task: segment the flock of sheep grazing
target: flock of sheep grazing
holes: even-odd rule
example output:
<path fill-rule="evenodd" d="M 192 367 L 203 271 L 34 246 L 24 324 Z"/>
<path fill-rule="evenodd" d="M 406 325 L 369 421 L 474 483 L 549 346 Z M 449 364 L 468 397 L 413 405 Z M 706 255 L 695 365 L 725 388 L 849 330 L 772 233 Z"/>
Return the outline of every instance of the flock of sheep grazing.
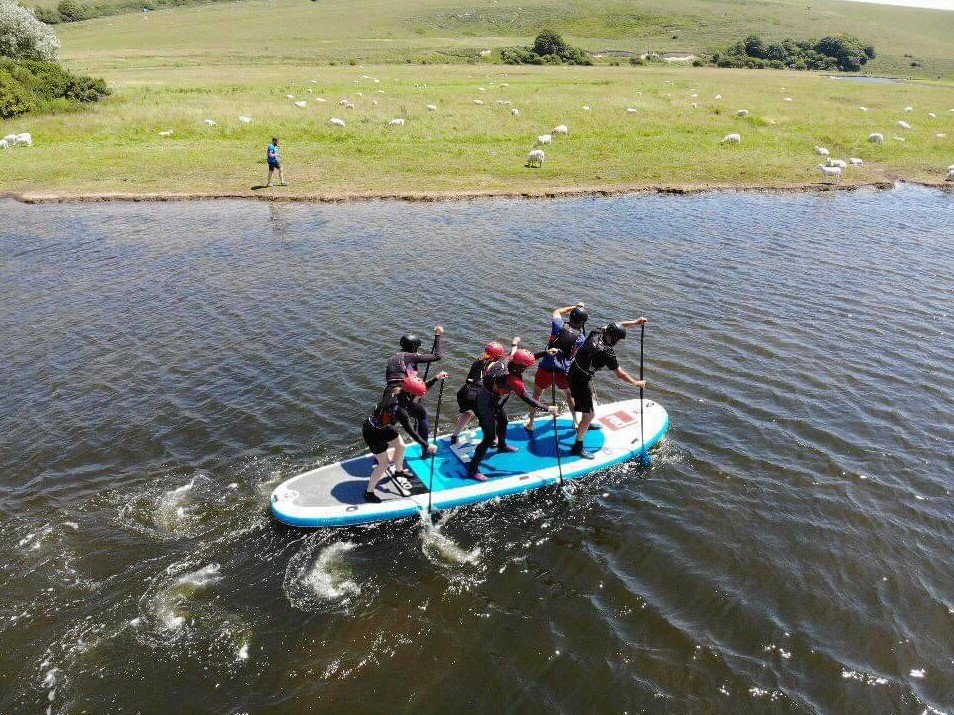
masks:
<path fill-rule="evenodd" d="M 32 146 L 32 135 L 29 133 L 15 133 L 5 136 L 0 142 L 0 150 L 4 150 L 13 147 Z"/>

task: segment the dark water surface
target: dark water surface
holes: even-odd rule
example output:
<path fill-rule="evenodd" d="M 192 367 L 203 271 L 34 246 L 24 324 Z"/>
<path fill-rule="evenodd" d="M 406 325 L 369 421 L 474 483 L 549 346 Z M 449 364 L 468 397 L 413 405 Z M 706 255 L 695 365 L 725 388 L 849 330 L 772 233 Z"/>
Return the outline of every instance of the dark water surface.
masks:
<path fill-rule="evenodd" d="M 0 205 L 0 713 L 931 713 L 954 712 L 954 197 L 929 190 L 902 188 L 894 191 L 771 196 L 750 194 L 434 204 L 272 205 L 236 202 L 38 206 Z M 668 407 L 673 425 L 649 472 L 627 464 L 587 481 L 575 503 L 549 491 L 450 512 L 435 530 L 414 522 L 315 533 L 283 529 L 267 516 L 268 493 L 281 481 L 303 470 L 363 452 L 359 423 L 378 399 L 386 359 L 403 331 L 446 326 L 454 390 L 482 343 L 518 334 L 541 346 L 552 308 L 578 300 L 590 304 L 596 322 L 647 315 L 647 395 Z M 596 382 L 603 400 L 635 396 L 633 389 L 603 373 Z M 638 339 L 626 340 L 619 351 L 624 368 L 638 371 Z M 447 393 L 440 422 L 452 423 Z"/>

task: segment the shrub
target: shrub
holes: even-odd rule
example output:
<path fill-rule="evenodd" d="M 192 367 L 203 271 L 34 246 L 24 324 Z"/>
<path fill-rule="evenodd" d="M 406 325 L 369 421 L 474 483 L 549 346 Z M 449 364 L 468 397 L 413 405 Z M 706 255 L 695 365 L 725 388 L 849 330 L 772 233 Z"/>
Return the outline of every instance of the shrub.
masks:
<path fill-rule="evenodd" d="M 560 35 L 550 30 L 543 30 L 536 38 L 532 47 L 507 47 L 500 50 L 501 63 L 510 64 L 562 64 L 593 65 L 592 61 L 584 50 L 567 45 Z"/>
<path fill-rule="evenodd" d="M 735 43 L 721 52 L 713 53 L 711 63 L 720 67 L 771 68 L 776 69 L 857 71 L 877 54 L 873 46 L 847 34 L 825 37 L 818 41 L 810 40 L 796 41 L 790 38 L 766 45 L 759 36 L 753 34 Z"/>
<path fill-rule="evenodd" d="M 81 103 L 97 101 L 109 95 L 110 91 L 102 79 L 72 74 L 56 63 L 33 60 L 7 60 L 0 60 L 0 116 L 6 118 L 60 105 Z"/>
<path fill-rule="evenodd" d="M 5 119 L 21 115 L 33 110 L 36 105 L 32 97 L 19 82 L 13 79 L 9 73 L 0 68 L 0 118 Z"/>
<path fill-rule="evenodd" d="M 60 44 L 53 31 L 37 19 L 33 12 L 10 0 L 0 0 L 0 56 L 15 59 L 31 59 L 51 61 L 56 60 Z"/>

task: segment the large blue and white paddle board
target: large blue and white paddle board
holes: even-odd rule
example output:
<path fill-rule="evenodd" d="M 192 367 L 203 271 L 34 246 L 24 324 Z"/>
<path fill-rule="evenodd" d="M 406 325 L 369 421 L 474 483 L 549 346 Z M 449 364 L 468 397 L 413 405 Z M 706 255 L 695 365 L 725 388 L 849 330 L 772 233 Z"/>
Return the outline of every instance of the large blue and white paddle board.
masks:
<path fill-rule="evenodd" d="M 639 399 L 598 405 L 595 419 L 603 428 L 587 432 L 584 445 L 596 458 L 584 459 L 569 454 L 576 438 L 570 413 L 559 416 L 556 423 L 561 457 L 558 464 L 552 417 L 539 415 L 533 434 L 526 432 L 521 419 L 508 424 L 507 442 L 520 450 L 515 453 L 499 453 L 492 447 L 481 464 L 481 471 L 490 478 L 482 483 L 466 478 L 467 463 L 482 434 L 477 429 L 468 443 L 451 446 L 447 435 L 437 439 L 438 451 L 432 461 L 416 443 L 406 449 L 405 466 L 413 475 L 411 495 L 404 496 L 390 478 L 383 479 L 376 492 L 383 502 L 379 504 L 365 502 L 363 496 L 375 459 L 370 454 L 311 470 L 283 482 L 272 492 L 270 506 L 275 518 L 288 525 L 311 528 L 356 525 L 419 515 L 428 508 L 428 486 L 431 485 L 431 509 L 440 510 L 480 502 L 557 483 L 561 468 L 563 479 L 572 480 L 631 459 L 641 453 Z M 669 425 L 669 417 L 664 408 L 656 402 L 643 400 L 645 449 L 649 449 L 662 439 Z"/>

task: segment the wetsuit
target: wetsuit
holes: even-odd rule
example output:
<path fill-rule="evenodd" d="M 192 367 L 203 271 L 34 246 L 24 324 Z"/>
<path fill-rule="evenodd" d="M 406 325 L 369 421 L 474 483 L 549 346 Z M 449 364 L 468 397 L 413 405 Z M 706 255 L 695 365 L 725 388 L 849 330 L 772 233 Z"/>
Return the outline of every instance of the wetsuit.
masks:
<path fill-rule="evenodd" d="M 594 412 L 591 380 L 597 371 L 605 367 L 615 371 L 620 367 L 613 347 L 605 343 L 602 329 L 589 333 L 583 344 L 578 350 L 570 368 L 568 375 L 569 386 L 576 410 L 585 413 Z"/>
<path fill-rule="evenodd" d="M 387 387 L 385 391 L 371 416 L 364 422 L 362 431 L 364 440 L 375 455 L 385 452 L 388 447 L 388 443 L 399 436 L 395 425 L 400 424 L 412 439 L 426 449 L 428 445 L 426 437 L 422 435 L 411 426 L 410 419 L 413 414 L 410 409 L 415 403 L 408 402 L 407 397 L 399 388 Z"/>
<path fill-rule="evenodd" d="M 439 361 L 443 355 L 443 335 L 437 335 L 435 338 L 434 353 L 424 353 L 398 352 L 390 357 L 386 367 L 386 383 L 388 387 L 400 386 L 407 375 L 416 375 L 418 371 L 418 365 Z M 409 414 L 416 420 L 417 432 L 426 435 L 430 434 L 429 421 L 425 408 L 419 403 L 413 403 L 407 407 Z M 433 379 L 427 382 L 428 388 L 435 383 Z"/>
<path fill-rule="evenodd" d="M 506 438 L 508 418 L 504 406 L 510 395 L 515 394 L 528 405 L 537 409 L 546 410 L 547 406 L 528 395 L 521 377 L 510 373 L 507 366 L 509 360 L 504 359 L 492 365 L 482 380 L 476 399 L 476 412 L 482 432 L 482 440 L 476 448 L 468 467 L 468 475 L 472 476 L 479 471 L 479 465 L 496 437 L 499 451 L 506 451 Z"/>
<path fill-rule="evenodd" d="M 488 357 L 483 357 L 473 362 L 464 384 L 457 393 L 457 400 L 459 407 L 459 412 L 476 411 L 476 400 L 479 388 L 483 378 L 488 369 L 496 361 L 492 358 Z"/>
<path fill-rule="evenodd" d="M 563 390 L 568 389 L 567 377 L 572 359 L 578 349 L 583 343 L 585 339 L 580 330 L 571 326 L 561 318 L 553 318 L 551 325 L 551 332 L 547 347 L 560 349 L 560 353 L 556 355 L 545 355 L 538 366 L 535 378 L 535 386 L 541 390 L 545 390 L 555 383 L 557 387 Z"/>

